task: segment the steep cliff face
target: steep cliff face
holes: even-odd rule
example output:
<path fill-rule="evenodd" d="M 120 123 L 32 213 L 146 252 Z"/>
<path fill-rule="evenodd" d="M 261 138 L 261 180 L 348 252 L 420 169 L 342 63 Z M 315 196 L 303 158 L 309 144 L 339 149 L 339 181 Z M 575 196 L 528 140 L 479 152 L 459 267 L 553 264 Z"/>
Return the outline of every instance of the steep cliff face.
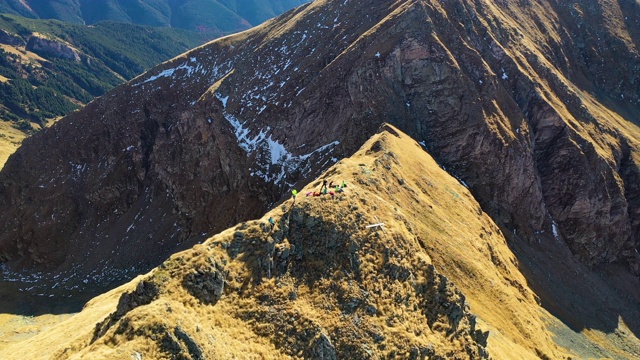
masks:
<path fill-rule="evenodd" d="M 29 38 L 29 40 L 26 46 L 26 50 L 42 55 L 47 55 L 77 62 L 81 61 L 79 51 L 71 46 L 60 41 L 52 40 L 45 38 L 35 34 Z"/>
<path fill-rule="evenodd" d="M 384 121 L 394 124 L 422 143 L 445 168 L 468 185 L 486 212 L 519 239 L 534 241 L 544 233 L 565 241 L 580 260 L 591 266 L 619 260 L 638 272 L 638 145 L 639 133 L 634 117 L 639 107 L 638 2 L 523 2 L 515 4 L 496 1 L 379 1 L 315 1 L 251 31 L 215 41 L 166 63 L 120 87 L 27 142 L 7 163 L 0 176 L 0 249 L 4 262 L 15 268 L 32 264 L 84 273 L 96 268 L 138 271 L 171 252 L 179 243 L 261 213 L 297 184 L 304 184 L 336 160 L 355 151 Z"/>
<path fill-rule="evenodd" d="M 25 44 L 23 40 L 19 37 L 4 30 L 5 29 L 0 29 L 0 43 L 15 46 L 24 46 Z"/>

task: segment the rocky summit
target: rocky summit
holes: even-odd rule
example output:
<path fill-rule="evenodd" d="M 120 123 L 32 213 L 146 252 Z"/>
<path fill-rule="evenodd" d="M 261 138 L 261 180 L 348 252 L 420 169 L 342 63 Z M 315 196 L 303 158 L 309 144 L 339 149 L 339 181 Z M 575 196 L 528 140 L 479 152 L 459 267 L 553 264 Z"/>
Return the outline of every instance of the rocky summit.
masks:
<path fill-rule="evenodd" d="M 550 241 L 547 249 L 568 249 L 581 264 L 596 270 L 613 264 L 636 275 L 640 274 L 639 238 L 640 214 L 639 128 L 640 86 L 640 6 L 637 1 L 534 1 L 462 0 L 342 1 L 318 0 L 289 12 L 254 29 L 211 42 L 163 64 L 112 91 L 26 141 L 0 172 L 0 252 L 5 280 L 34 283 L 44 295 L 67 296 L 78 289 L 125 281 L 154 267 L 174 251 L 188 247 L 235 224 L 261 216 L 294 188 L 301 188 L 341 158 L 352 155 L 387 121 L 419 142 L 449 173 L 464 182 L 480 205 L 477 211 L 486 213 L 503 230 L 517 253 Z M 547 290 L 549 301 L 556 304 L 563 295 Z M 545 273 L 530 262 L 532 276 Z M 541 288 L 554 282 L 538 278 Z"/>

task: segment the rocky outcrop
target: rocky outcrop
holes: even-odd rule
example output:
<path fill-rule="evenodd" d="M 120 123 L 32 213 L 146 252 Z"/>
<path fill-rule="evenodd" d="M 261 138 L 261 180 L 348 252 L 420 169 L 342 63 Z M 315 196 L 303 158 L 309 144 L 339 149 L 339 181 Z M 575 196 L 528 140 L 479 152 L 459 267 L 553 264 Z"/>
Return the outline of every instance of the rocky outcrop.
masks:
<path fill-rule="evenodd" d="M 96 268 L 141 271 L 157 263 L 180 244 L 198 242 L 198 237 L 262 213 L 296 186 L 304 184 L 343 156 L 351 154 L 385 122 L 393 123 L 422 144 L 449 172 L 466 183 L 488 213 L 518 241 L 563 240 L 580 260 L 589 266 L 621 261 L 638 269 L 637 211 L 636 176 L 638 129 L 624 114 L 637 112 L 640 100 L 636 91 L 640 76 L 635 35 L 638 24 L 623 17 L 618 3 L 597 0 L 597 6 L 579 11 L 551 1 L 513 5 L 503 12 L 487 1 L 379 1 L 363 3 L 316 1 L 246 33 L 218 40 L 166 63 L 124 85 L 28 141 L 7 163 L 0 176 L 0 258 L 13 269 L 35 265 L 60 272 L 79 266 L 84 277 Z M 595 64 L 624 62 L 610 69 Z M 598 12 L 619 20 L 603 22 Z M 586 22 L 598 31 L 583 30 Z"/>
<path fill-rule="evenodd" d="M 20 37 L 10 33 L 3 29 L 0 29 L 0 43 L 13 46 L 25 46 L 25 42 Z"/>
<path fill-rule="evenodd" d="M 25 49 L 45 57 L 49 56 L 61 58 L 78 62 L 81 60 L 79 51 L 69 45 L 57 40 L 48 39 L 35 34 L 30 36 Z"/>
<path fill-rule="evenodd" d="M 162 340 L 162 349 L 166 352 L 180 359 L 189 360 L 202 360 L 206 358 L 203 355 L 203 351 L 199 345 L 191 338 L 189 334 L 184 331 L 181 327 L 178 326 L 174 328 L 173 334 L 170 332 L 165 332 L 165 336 Z"/>
<path fill-rule="evenodd" d="M 224 267 L 213 260 L 213 264 L 210 264 L 201 268 L 196 268 L 184 278 L 183 286 L 191 295 L 200 300 L 204 304 L 214 304 L 219 300 L 223 293 L 224 289 L 225 275 L 221 271 Z"/>
<path fill-rule="evenodd" d="M 133 309 L 142 306 L 147 305 L 158 298 L 160 290 L 156 283 L 148 281 L 140 281 L 133 292 L 121 294 L 115 311 L 111 314 L 102 322 L 97 324 L 94 332 L 92 342 L 94 342 L 103 335 L 117 322 Z"/>

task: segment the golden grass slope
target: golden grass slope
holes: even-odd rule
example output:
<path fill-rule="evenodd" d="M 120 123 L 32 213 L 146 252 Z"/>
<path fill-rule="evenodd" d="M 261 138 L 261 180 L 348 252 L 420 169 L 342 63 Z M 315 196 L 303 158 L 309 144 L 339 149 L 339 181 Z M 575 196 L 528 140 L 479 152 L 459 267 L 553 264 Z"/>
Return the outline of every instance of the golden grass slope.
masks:
<path fill-rule="evenodd" d="M 49 330 L 1 350 L 2 359 L 103 359 L 346 358 L 478 358 L 483 355 L 482 339 L 488 329 L 488 353 L 495 359 L 557 359 L 575 356 L 571 350 L 557 346 L 548 325 L 553 318 L 538 303 L 500 229 L 487 216 L 464 185 L 444 171 L 415 141 L 386 124 L 381 132 L 368 141 L 353 157 L 341 160 L 316 181 L 300 190 L 296 200 L 290 199 L 259 219 L 237 225 L 186 251 L 178 253 L 150 273 L 89 302 L 80 313 Z M 313 197 L 305 194 L 319 190 L 323 181 L 349 184 L 343 193 Z M 366 228 L 375 223 L 385 223 L 382 227 Z M 476 328 L 473 314 L 477 315 L 480 331 Z M 632 358 L 620 350 L 620 358 Z"/>
<path fill-rule="evenodd" d="M 26 138 L 26 134 L 12 127 L 10 122 L 0 120 L 0 170 L 4 165 L 4 164 L 10 155 L 17 149 L 24 138 Z"/>

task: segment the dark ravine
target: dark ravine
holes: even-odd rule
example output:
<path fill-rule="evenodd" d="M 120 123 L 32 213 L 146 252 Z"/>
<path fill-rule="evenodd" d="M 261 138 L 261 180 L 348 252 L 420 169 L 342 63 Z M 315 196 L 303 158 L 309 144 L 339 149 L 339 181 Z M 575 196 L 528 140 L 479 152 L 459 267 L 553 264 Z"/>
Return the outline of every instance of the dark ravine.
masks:
<path fill-rule="evenodd" d="M 638 132 L 633 114 L 639 111 L 638 15 L 622 16 L 639 13 L 638 2 L 578 1 L 571 7 L 551 0 L 502 6 L 500 1 L 376 1 L 370 2 L 318 1 L 299 8 L 248 32 L 214 41 L 162 65 L 120 87 L 30 139 L 9 160 L 0 174 L 0 250 L 2 261 L 12 270 L 39 268 L 54 272 L 74 270 L 81 278 L 95 268 L 144 270 L 152 267 L 182 244 L 194 243 L 202 233 L 214 233 L 240 221 L 262 214 L 293 188 L 309 181 L 338 159 L 351 154 L 385 121 L 393 124 L 423 144 L 449 172 L 466 182 L 486 212 L 518 238 L 533 242 L 542 233 L 564 240 L 578 259 L 590 266 L 620 261 L 638 275 L 639 257 Z"/>

